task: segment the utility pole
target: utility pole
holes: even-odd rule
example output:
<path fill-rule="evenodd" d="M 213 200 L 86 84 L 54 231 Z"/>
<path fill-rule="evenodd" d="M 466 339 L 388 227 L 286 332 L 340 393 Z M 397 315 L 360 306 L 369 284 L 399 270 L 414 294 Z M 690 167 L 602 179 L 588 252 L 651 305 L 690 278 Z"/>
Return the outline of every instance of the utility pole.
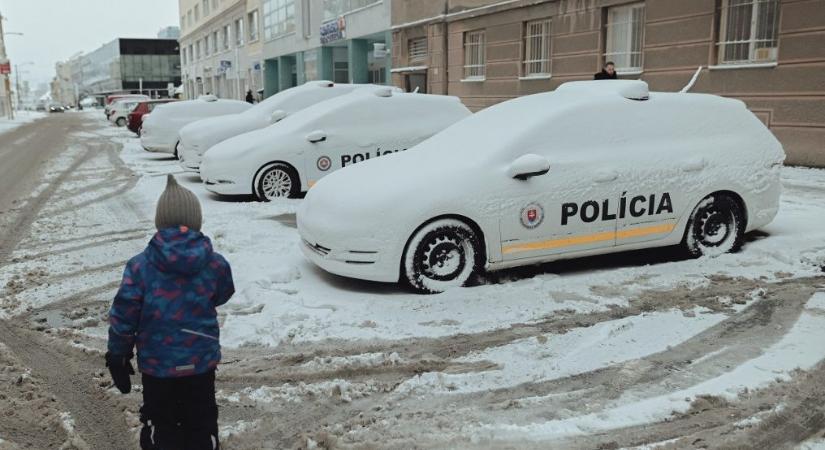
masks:
<path fill-rule="evenodd" d="M 3 70 L 3 82 L 7 97 L 6 102 L 8 103 L 7 112 L 8 117 L 13 120 L 14 116 L 12 105 L 11 87 L 9 75 L 7 70 Z M 0 67 L 8 67 L 9 61 L 8 61 L 5 47 L 3 27 L 3 17 L 1 12 L 0 15 Z"/>

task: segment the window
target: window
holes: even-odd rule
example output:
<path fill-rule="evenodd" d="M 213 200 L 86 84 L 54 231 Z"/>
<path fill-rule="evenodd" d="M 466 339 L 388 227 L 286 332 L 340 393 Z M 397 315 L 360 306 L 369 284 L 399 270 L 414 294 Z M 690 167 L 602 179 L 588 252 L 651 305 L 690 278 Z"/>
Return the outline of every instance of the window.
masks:
<path fill-rule="evenodd" d="M 198 60 L 201 59 L 202 56 L 201 51 L 201 41 L 199 40 L 198 39 L 195 43 L 195 49 L 196 57 Z"/>
<path fill-rule="evenodd" d="M 186 50 L 187 49 L 183 48 L 181 50 L 181 60 L 182 64 L 186 64 L 187 63 L 186 56 Z"/>
<path fill-rule="evenodd" d="M 211 45 L 211 35 L 207 34 L 204 38 L 203 41 L 203 45 L 204 55 L 205 57 L 209 56 L 212 50 Z"/>
<path fill-rule="evenodd" d="M 231 47 L 231 25 L 226 25 L 223 30 L 223 49 L 228 51 Z"/>
<path fill-rule="evenodd" d="M 483 80 L 485 76 L 485 35 L 484 31 L 475 31 L 465 33 L 464 38 L 464 78 L 468 80 Z"/>
<path fill-rule="evenodd" d="M 235 19 L 235 28 L 236 46 L 242 46 L 244 43 L 244 23 L 243 18 Z"/>
<path fill-rule="evenodd" d="M 188 26 L 191 27 L 193 24 L 193 15 L 192 10 L 189 10 L 187 13 Z"/>
<path fill-rule="evenodd" d="M 200 12 L 199 5 L 195 5 L 194 8 L 194 16 L 195 22 L 199 21 L 200 17 Z"/>
<path fill-rule="evenodd" d="M 249 35 L 248 37 L 250 42 L 258 40 L 259 36 L 259 30 L 258 11 L 254 10 L 248 14 L 247 20 L 249 31 Z"/>
<path fill-rule="evenodd" d="M 214 31 L 212 34 L 213 53 L 218 53 L 220 49 L 219 35 L 219 31 Z"/>
<path fill-rule="evenodd" d="M 209 1 L 210 0 L 202 0 L 202 6 L 204 17 L 208 16 L 210 12 Z"/>
<path fill-rule="evenodd" d="M 294 0 L 263 0 L 262 4 L 263 12 L 263 19 L 264 39 L 270 40 L 279 36 L 293 32 L 295 29 L 295 9 Z"/>
<path fill-rule="evenodd" d="M 180 26 L 182 30 L 185 29 L 185 25 L 186 25 L 185 21 L 186 17 L 184 14 L 182 17 L 181 15 Z"/>
<path fill-rule="evenodd" d="M 544 20 L 531 21 L 525 23 L 524 39 L 524 59 L 523 74 L 525 77 L 538 76 L 549 76 L 551 72 L 550 62 L 551 56 L 550 33 L 551 23 L 550 19 L 542 19 Z"/>
<path fill-rule="evenodd" d="M 779 0 L 723 0 L 721 7 L 718 48 L 719 64 L 740 64 L 777 62 L 778 38 Z"/>
<path fill-rule="evenodd" d="M 218 7 L 219 0 L 212 0 L 212 8 L 213 10 L 217 10 L 219 6 Z"/>
<path fill-rule="evenodd" d="M 190 44 L 188 48 L 188 60 L 190 64 L 193 63 L 194 59 L 194 56 L 193 45 Z"/>
<path fill-rule="evenodd" d="M 617 72 L 633 72 L 642 70 L 642 53 L 644 38 L 644 19 L 645 15 L 644 4 L 634 4 L 625 6 L 613 7 L 608 9 L 607 18 L 606 46 L 605 61 L 614 61 Z"/>
<path fill-rule="evenodd" d="M 346 14 L 349 12 L 375 4 L 381 3 L 381 0 L 324 0 L 323 3 L 324 16 L 324 21 L 330 20 Z"/>
<path fill-rule="evenodd" d="M 408 59 L 409 63 L 422 63 L 426 62 L 428 51 L 428 43 L 426 37 L 417 38 L 408 40 Z"/>

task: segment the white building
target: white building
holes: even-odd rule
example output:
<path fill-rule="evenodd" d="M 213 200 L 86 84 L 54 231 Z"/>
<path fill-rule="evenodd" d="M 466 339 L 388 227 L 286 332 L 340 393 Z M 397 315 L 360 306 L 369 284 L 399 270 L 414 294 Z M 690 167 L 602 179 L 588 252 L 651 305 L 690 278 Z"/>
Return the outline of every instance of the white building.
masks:
<path fill-rule="evenodd" d="M 181 24 L 180 45 L 184 91 L 187 98 L 195 98 L 199 95 L 210 93 L 222 98 L 243 99 L 249 89 L 255 94 L 263 88 L 260 29 L 260 0 L 179 0 L 179 12 Z"/>

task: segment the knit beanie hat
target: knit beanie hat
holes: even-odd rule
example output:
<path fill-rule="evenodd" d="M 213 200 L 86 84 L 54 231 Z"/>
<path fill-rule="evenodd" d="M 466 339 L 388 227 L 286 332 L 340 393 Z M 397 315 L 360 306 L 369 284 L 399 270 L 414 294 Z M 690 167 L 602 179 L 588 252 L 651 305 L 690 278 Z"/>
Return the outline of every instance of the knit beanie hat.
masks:
<path fill-rule="evenodd" d="M 185 226 L 193 230 L 200 231 L 202 223 L 202 217 L 201 206 L 195 194 L 189 190 L 179 185 L 174 177 L 170 173 L 167 178 L 167 185 L 160 197 L 157 205 L 155 223 L 158 230 L 166 228 L 181 226 Z"/>

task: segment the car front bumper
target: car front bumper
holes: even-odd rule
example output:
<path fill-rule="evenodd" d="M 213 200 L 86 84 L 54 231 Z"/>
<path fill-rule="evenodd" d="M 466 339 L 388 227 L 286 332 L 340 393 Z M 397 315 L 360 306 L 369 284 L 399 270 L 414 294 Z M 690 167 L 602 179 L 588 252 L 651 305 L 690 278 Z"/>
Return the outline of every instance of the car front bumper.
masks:
<path fill-rule="evenodd" d="M 307 259 L 327 272 L 346 277 L 381 282 L 399 282 L 399 264 L 386 252 L 382 252 L 380 244 L 369 240 L 346 246 L 338 246 L 334 243 L 321 242 L 312 237 L 311 233 L 303 226 L 299 226 L 299 232 L 301 236 L 301 249 Z"/>

